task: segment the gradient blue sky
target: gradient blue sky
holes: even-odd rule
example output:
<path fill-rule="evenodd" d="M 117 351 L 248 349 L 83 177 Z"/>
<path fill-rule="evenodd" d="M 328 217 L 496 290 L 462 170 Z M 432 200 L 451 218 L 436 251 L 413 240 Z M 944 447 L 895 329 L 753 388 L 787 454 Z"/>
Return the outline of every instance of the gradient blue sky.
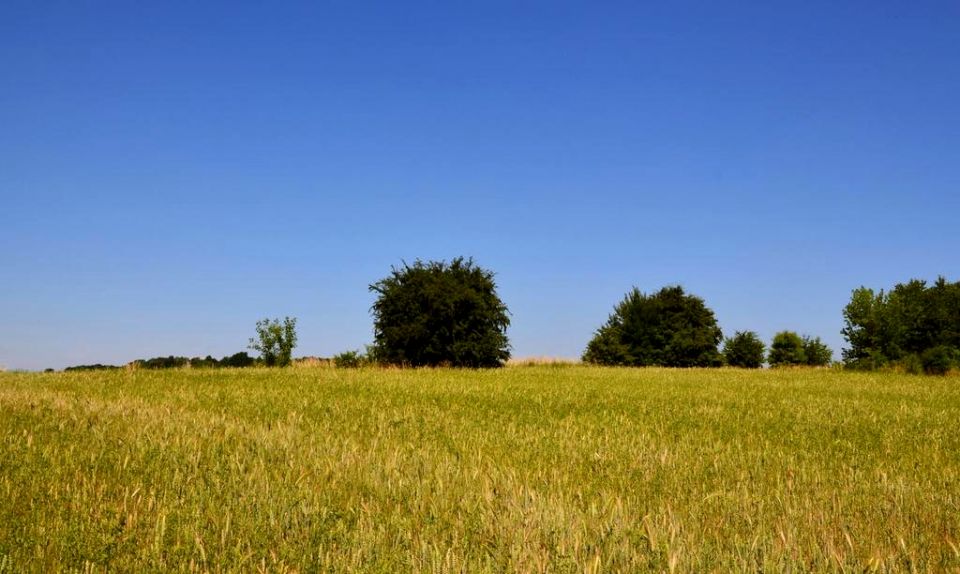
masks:
<path fill-rule="evenodd" d="M 372 341 L 369 285 L 402 261 L 469 256 L 497 273 L 499 291 L 512 313 L 511 339 L 515 355 L 579 356 L 593 332 L 632 285 L 649 292 L 676 283 L 707 300 L 726 334 L 750 328 L 767 340 L 782 328 L 820 336 L 840 353 L 843 308 L 855 286 L 887 287 L 914 277 L 960 279 L 960 3 L 944 2 L 283 2 L 48 2 L 5 0 L 0 9 L 0 365 L 34 369 L 174 354 L 223 356 L 244 349 L 258 317 L 298 317 L 299 355 L 328 355 Z"/>

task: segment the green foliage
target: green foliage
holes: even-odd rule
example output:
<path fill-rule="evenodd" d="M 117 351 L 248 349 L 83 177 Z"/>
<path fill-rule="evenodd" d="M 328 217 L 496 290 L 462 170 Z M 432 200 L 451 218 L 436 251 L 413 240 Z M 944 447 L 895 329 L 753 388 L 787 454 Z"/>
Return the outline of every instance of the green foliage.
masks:
<path fill-rule="evenodd" d="M 805 360 L 805 364 L 812 366 L 827 366 L 831 363 L 833 356 L 832 350 L 817 337 L 802 336 L 802 343 L 803 353 Z"/>
<path fill-rule="evenodd" d="M 871 369 L 881 366 L 885 361 L 882 351 L 884 335 L 882 312 L 885 306 L 886 298 L 883 292 L 877 293 L 867 287 L 860 287 L 852 292 L 851 300 L 843 310 L 844 327 L 841 331 L 850 347 L 842 350 L 843 361 L 849 366 Z"/>
<path fill-rule="evenodd" d="M 245 352 L 240 352 L 230 356 L 223 357 L 220 361 L 209 355 L 203 358 L 197 357 L 191 358 L 179 356 L 156 357 L 148 359 L 140 359 L 133 362 L 138 368 L 149 369 L 171 369 L 188 367 L 192 368 L 249 367 L 256 361 Z"/>
<path fill-rule="evenodd" d="M 681 286 L 666 287 L 651 295 L 644 294 L 635 287 L 628 293 L 589 343 L 583 357 L 584 362 L 605 365 L 640 366 L 696 367 L 719 366 L 723 362 L 717 348 L 723 336 L 712 312 L 701 298 L 684 293 Z"/>
<path fill-rule="evenodd" d="M 771 367 L 805 365 L 807 361 L 804 351 L 804 341 L 797 333 L 790 331 L 782 331 L 775 334 L 770 347 L 768 358 L 768 362 Z"/>
<path fill-rule="evenodd" d="M 220 366 L 218 360 L 209 355 L 203 358 L 195 357 L 189 360 L 189 366 L 192 368 L 217 368 Z"/>
<path fill-rule="evenodd" d="M 960 352 L 955 348 L 944 345 L 940 345 L 926 350 L 922 353 L 921 358 L 923 370 L 926 374 L 943 375 L 948 373 L 951 369 L 955 367 L 960 359 Z"/>
<path fill-rule="evenodd" d="M 136 367 L 147 369 L 158 369 L 181 368 L 189 365 L 190 359 L 186 357 L 181 357 L 169 356 L 167 357 L 158 357 L 135 361 Z"/>
<path fill-rule="evenodd" d="M 332 359 L 334 366 L 338 368 L 357 368 L 362 366 L 366 363 L 367 359 L 363 354 L 356 350 L 351 350 L 335 355 Z"/>
<path fill-rule="evenodd" d="M 249 356 L 247 352 L 239 352 L 220 360 L 220 366 L 224 367 L 239 368 L 243 368 L 253 366 L 255 362 L 254 358 Z"/>
<path fill-rule="evenodd" d="M 69 366 L 64 369 L 65 372 L 76 371 L 90 371 L 111 370 L 115 370 L 120 368 L 119 366 L 102 364 L 96 363 L 98 364 L 83 365 Z"/>
<path fill-rule="evenodd" d="M 203 358 L 196 357 L 192 358 L 177 356 L 156 357 L 148 359 L 137 359 L 131 363 L 138 368 L 149 369 L 172 369 L 188 367 L 193 368 L 210 368 L 229 367 L 236 368 L 249 367 L 255 365 L 255 359 L 251 357 L 245 352 L 239 352 L 233 355 L 224 357 L 218 360 L 209 355 Z M 82 365 L 66 367 L 63 371 L 109 370 L 122 368 L 117 366 L 96 364 L 94 365 Z"/>
<path fill-rule="evenodd" d="M 726 364 L 733 367 L 750 368 L 760 368 L 763 364 L 765 353 L 765 345 L 754 331 L 738 331 L 730 338 L 724 340 L 723 356 Z"/>
<path fill-rule="evenodd" d="M 600 365 L 621 366 L 633 365 L 634 361 L 629 345 L 625 342 L 623 334 L 623 321 L 615 312 L 608 320 L 607 324 L 597 330 L 593 338 L 589 343 L 582 357 L 583 362 Z"/>
<path fill-rule="evenodd" d="M 295 329 L 296 318 L 285 317 L 282 323 L 277 319 L 262 319 L 256 323 L 257 339 L 251 338 L 249 348 L 258 351 L 265 366 L 277 366 L 284 367 L 290 365 L 292 360 L 292 350 L 296 347 L 297 337 Z"/>
<path fill-rule="evenodd" d="M 371 310 L 374 318 L 374 342 L 371 355 L 380 363 L 411 366 L 499 367 L 511 356 L 506 330 L 510 323 L 507 308 L 497 295 L 493 272 L 475 266 L 473 260 L 459 257 L 449 263 L 432 261 L 425 263 L 418 260 L 413 264 L 391 269 L 391 274 L 368 288 L 379 295 Z"/>
<path fill-rule="evenodd" d="M 854 290 L 850 301 L 844 309 L 844 327 L 842 332 L 850 347 L 843 350 L 843 359 L 846 366 L 853 368 L 871 369 L 890 365 L 899 366 L 909 371 L 914 370 L 917 363 L 923 363 L 923 355 L 932 349 L 940 346 L 956 349 L 960 348 L 960 282 L 950 283 L 941 277 L 932 285 L 916 279 L 897 285 L 888 293 L 863 287 Z"/>

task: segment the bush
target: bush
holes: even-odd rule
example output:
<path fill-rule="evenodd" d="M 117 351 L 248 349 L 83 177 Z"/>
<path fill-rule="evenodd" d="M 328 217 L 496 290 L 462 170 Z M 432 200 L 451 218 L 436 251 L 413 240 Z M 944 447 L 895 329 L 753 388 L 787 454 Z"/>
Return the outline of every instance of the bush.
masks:
<path fill-rule="evenodd" d="M 752 368 L 760 368 L 764 360 L 765 352 L 765 345 L 753 331 L 737 331 L 732 338 L 725 339 L 723 353 L 726 364 L 733 367 Z"/>
<path fill-rule="evenodd" d="M 866 352 L 861 356 L 851 357 L 847 349 L 843 349 L 842 353 L 844 358 L 843 363 L 844 368 L 852 370 L 871 371 L 886 368 L 890 366 L 890 362 L 881 352 L 874 350 L 870 350 Z"/>
<path fill-rule="evenodd" d="M 510 357 L 509 346 L 506 330 L 510 323 L 507 309 L 497 294 L 493 273 L 475 265 L 473 260 L 459 257 L 449 263 L 432 261 L 427 263 L 418 261 L 413 264 L 391 269 L 391 274 L 368 288 L 379 295 L 371 310 L 374 318 L 374 343 L 372 347 L 373 358 L 380 363 L 413 366 L 499 367 Z"/>
<path fill-rule="evenodd" d="M 350 350 L 334 356 L 332 359 L 334 366 L 338 368 L 357 368 L 362 366 L 366 361 L 366 357 L 356 350 Z"/>
<path fill-rule="evenodd" d="M 832 350 L 818 337 L 803 336 L 802 341 L 802 345 L 805 363 L 810 366 L 827 366 L 831 363 L 833 356 Z"/>
<path fill-rule="evenodd" d="M 958 350 L 954 348 L 944 345 L 939 345 L 925 351 L 921 356 L 923 371 L 928 374 L 943 375 L 947 374 L 958 362 Z"/>
<path fill-rule="evenodd" d="M 912 354 L 906 356 L 896 363 L 895 367 L 900 370 L 909 374 L 917 375 L 925 373 L 923 361 L 920 356 L 916 354 Z"/>
<path fill-rule="evenodd" d="M 723 360 L 716 348 L 723 337 L 712 312 L 699 297 L 685 294 L 681 286 L 664 287 L 655 294 L 647 295 L 635 288 L 617 305 L 605 324 L 598 329 L 583 355 L 583 362 L 605 365 L 687 367 L 719 366 Z"/>
<path fill-rule="evenodd" d="M 182 368 L 188 366 L 190 363 L 190 358 L 179 356 L 168 356 L 166 357 L 156 357 L 148 359 L 136 361 L 138 367 L 146 369 L 165 369 Z"/>
<path fill-rule="evenodd" d="M 220 366 L 225 367 L 242 368 L 252 366 L 255 362 L 254 358 L 249 356 L 247 352 L 239 352 L 228 357 L 224 357 L 220 362 Z"/>
<path fill-rule="evenodd" d="M 768 358 L 768 362 L 771 367 L 803 365 L 807 363 L 806 357 L 804 351 L 804 341 L 797 333 L 790 331 L 783 331 L 776 334 L 772 341 Z"/>
<path fill-rule="evenodd" d="M 97 363 L 97 364 L 88 365 L 84 365 L 70 366 L 65 368 L 63 372 L 80 371 L 89 371 L 110 370 L 114 370 L 122 368 L 114 365 L 106 365 Z"/>
<path fill-rule="evenodd" d="M 220 365 L 216 359 L 209 355 L 204 358 L 195 357 L 188 360 L 188 365 L 192 368 L 218 368 Z"/>

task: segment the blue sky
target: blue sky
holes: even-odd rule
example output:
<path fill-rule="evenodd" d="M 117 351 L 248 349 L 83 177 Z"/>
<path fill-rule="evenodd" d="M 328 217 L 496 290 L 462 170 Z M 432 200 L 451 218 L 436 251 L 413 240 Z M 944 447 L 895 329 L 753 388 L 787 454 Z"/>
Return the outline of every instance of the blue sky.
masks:
<path fill-rule="evenodd" d="M 361 347 L 372 340 L 369 286 L 402 261 L 470 256 L 497 274 L 500 295 L 511 310 L 513 354 L 576 357 L 631 285 L 647 292 L 678 283 L 713 307 L 725 335 L 751 328 L 767 340 L 780 329 L 821 336 L 840 355 L 843 307 L 857 286 L 887 287 L 914 277 L 960 279 L 960 5 L 955 2 L 307 2 L 6 2 L 0 7 L 0 365 L 36 369 L 173 354 L 221 356 L 243 350 L 259 317 L 297 316 L 301 355 L 325 355 Z"/>

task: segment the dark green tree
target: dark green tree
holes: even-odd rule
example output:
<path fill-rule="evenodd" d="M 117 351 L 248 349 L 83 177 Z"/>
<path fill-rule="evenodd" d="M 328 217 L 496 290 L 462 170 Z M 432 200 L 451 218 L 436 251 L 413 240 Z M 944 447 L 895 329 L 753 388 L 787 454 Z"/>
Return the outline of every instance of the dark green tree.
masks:
<path fill-rule="evenodd" d="M 832 350 L 818 337 L 803 336 L 802 339 L 803 354 L 805 359 L 805 363 L 810 366 L 827 366 L 831 363 L 833 356 Z"/>
<path fill-rule="evenodd" d="M 256 360 L 249 356 L 247 352 L 239 352 L 230 356 L 226 356 L 220 361 L 220 365 L 224 367 L 242 368 L 252 366 Z"/>
<path fill-rule="evenodd" d="M 712 312 L 699 297 L 686 294 L 680 286 L 664 287 L 654 294 L 646 295 L 634 287 L 614 309 L 606 324 L 599 328 L 588 345 L 583 357 L 584 362 L 605 365 L 691 367 L 720 366 L 722 359 L 717 348 L 723 336 Z"/>
<path fill-rule="evenodd" d="M 886 303 L 886 297 L 883 291 L 876 293 L 870 288 L 861 287 L 853 291 L 851 300 L 843 310 L 844 326 L 841 332 L 850 346 L 842 350 L 842 356 L 846 366 L 861 368 L 876 368 L 882 366 L 887 360 L 884 351 L 886 337 L 883 313 Z"/>
<path fill-rule="evenodd" d="M 391 269 L 391 274 L 368 288 L 378 296 L 371 310 L 374 320 L 374 343 L 371 349 L 371 358 L 380 363 L 419 367 L 443 365 L 478 368 L 501 366 L 511 356 L 506 330 L 510 323 L 508 310 L 497 294 L 493 273 L 474 264 L 473 260 L 459 257 L 449 263 L 433 261 L 425 263 L 418 260 L 413 264 Z"/>
<path fill-rule="evenodd" d="M 765 357 L 765 345 L 754 331 L 737 331 L 732 338 L 724 339 L 723 356 L 726 364 L 733 367 L 752 368 L 761 368 Z"/>
<path fill-rule="evenodd" d="M 802 365 L 806 364 L 806 357 L 804 353 L 804 345 L 803 340 L 797 333 L 790 331 L 783 331 L 776 334 L 772 341 L 768 358 L 768 362 L 771 367 L 784 366 Z"/>
<path fill-rule="evenodd" d="M 290 365 L 292 361 L 292 350 L 296 347 L 297 337 L 295 327 L 297 318 L 285 317 L 282 323 L 277 319 L 262 319 L 256 323 L 257 338 L 250 338 L 249 348 L 259 352 L 264 365 L 284 367 Z"/>
<path fill-rule="evenodd" d="M 940 345 L 926 350 L 921 354 L 921 360 L 923 372 L 936 375 L 945 375 L 960 362 L 960 355 L 955 348 L 944 345 Z"/>
<path fill-rule="evenodd" d="M 960 350 L 960 282 L 951 283 L 942 277 L 930 286 L 924 281 L 915 279 L 897 285 L 888 293 L 881 291 L 877 293 L 865 287 L 854 290 L 850 301 L 844 309 L 844 327 L 842 332 L 849 346 L 842 352 L 844 363 L 851 368 L 875 368 L 890 364 L 911 370 L 931 358 L 950 356 L 949 349 Z M 935 352 L 930 350 L 943 347 Z"/>

